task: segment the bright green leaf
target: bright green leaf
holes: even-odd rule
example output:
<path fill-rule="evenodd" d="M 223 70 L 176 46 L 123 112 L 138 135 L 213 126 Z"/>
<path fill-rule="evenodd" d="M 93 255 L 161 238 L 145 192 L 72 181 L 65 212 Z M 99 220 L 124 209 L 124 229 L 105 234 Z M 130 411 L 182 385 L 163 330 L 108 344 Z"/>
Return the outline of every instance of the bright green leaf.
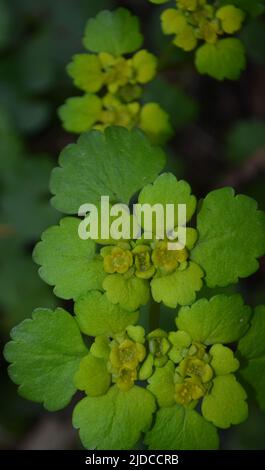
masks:
<path fill-rule="evenodd" d="M 119 274 L 111 274 L 106 277 L 103 283 L 103 287 L 106 292 L 107 297 L 110 302 L 114 304 L 120 304 L 121 308 L 132 312 L 138 309 L 141 305 L 145 305 L 148 301 L 150 297 L 149 283 L 145 280 L 134 276 L 127 278 L 123 275 Z"/>
<path fill-rule="evenodd" d="M 241 72 L 245 69 L 246 63 L 244 47 L 241 41 L 236 38 L 228 38 L 224 39 L 218 40 L 216 44 L 209 44 L 207 43 L 198 48 L 196 52 L 196 67 L 200 73 L 209 75 L 219 80 L 227 79 L 236 80 L 240 77 Z"/>
<path fill-rule="evenodd" d="M 116 450 L 133 449 L 135 445 L 141 436 L 141 433 L 147 431 L 151 424 L 152 419 L 152 415 L 155 410 L 155 402 L 153 397 L 150 392 L 142 388 L 135 386 L 126 392 L 120 391 L 117 386 L 112 386 L 106 395 L 99 397 L 87 397 L 77 404 L 74 410 L 73 419 L 73 423 L 74 427 L 80 429 L 80 437 L 84 447 L 88 449 L 109 450 Z"/>
<path fill-rule="evenodd" d="M 240 277 L 247 277 L 257 270 L 259 266 L 257 258 L 263 255 L 265 251 L 265 213 L 257 210 L 257 205 L 256 201 L 244 195 L 235 195 L 234 190 L 227 187 L 210 192 L 203 201 L 197 219 L 197 227 L 199 234 L 199 238 L 194 248 L 191 253 L 191 259 L 198 263 L 202 267 L 206 274 L 206 282 L 209 287 L 214 287 L 218 286 L 223 287 L 232 283 L 236 283 Z"/>
<path fill-rule="evenodd" d="M 158 411 L 154 427 L 146 434 L 145 442 L 151 450 L 214 450 L 218 448 L 219 444 L 218 434 L 215 427 L 204 419 L 200 414 L 193 410 L 176 405 L 168 408 L 163 408 Z"/>
<path fill-rule="evenodd" d="M 211 367 L 213 368 L 216 375 L 225 375 L 234 372 L 238 369 L 240 365 L 238 360 L 234 356 L 233 352 L 230 348 L 226 347 L 221 344 L 216 344 L 211 347 L 209 352 L 212 357 L 211 363 Z"/>
<path fill-rule="evenodd" d="M 111 376 L 107 369 L 107 365 L 105 360 L 101 358 L 93 356 L 92 354 L 89 354 L 83 358 L 79 364 L 79 368 L 75 375 L 74 380 L 77 389 L 84 391 L 87 395 L 92 396 L 97 396 L 102 395 L 106 393 L 111 383 Z"/>
<path fill-rule="evenodd" d="M 103 269 L 103 264 L 101 260 L 95 257 L 95 243 L 91 240 L 82 240 L 78 234 L 79 219 L 68 217 L 60 220 L 60 225 L 51 227 L 44 232 L 42 236 L 42 241 L 37 244 L 33 253 L 33 257 L 36 263 L 40 265 L 39 273 L 42 279 L 49 285 L 55 286 L 54 293 L 59 297 L 66 299 L 76 299 L 90 290 L 97 289 L 102 289 L 102 283 L 106 274 Z"/>
<path fill-rule="evenodd" d="M 78 54 L 73 57 L 72 62 L 68 65 L 67 70 L 70 77 L 73 78 L 75 86 L 86 92 L 94 93 L 99 91 L 103 85 L 104 81 L 104 75 L 101 69 L 101 63 L 97 55 L 89 54 Z"/>
<path fill-rule="evenodd" d="M 65 407 L 70 401 L 76 390 L 73 379 L 83 356 L 87 354 L 87 350 L 84 344 L 76 323 L 72 316 L 59 307 L 55 312 L 47 309 L 36 309 L 32 318 L 25 320 L 11 331 L 12 341 L 6 345 L 4 354 L 7 361 L 12 363 L 9 367 L 9 374 L 11 378 L 19 387 L 19 392 L 23 397 L 35 402 L 43 403 L 45 408 L 52 412 Z"/>
<path fill-rule="evenodd" d="M 155 373 L 150 377 L 149 381 L 148 390 L 155 396 L 159 406 L 162 407 L 170 407 L 176 403 L 174 397 L 175 393 L 174 376 L 174 372 L 175 368 L 173 363 L 169 360 L 165 366 L 156 368 Z"/>
<path fill-rule="evenodd" d="M 147 103 L 142 107 L 140 115 L 139 128 L 142 129 L 149 138 L 152 143 L 156 144 L 161 145 L 167 142 L 173 134 L 173 129 L 170 120 L 169 114 L 156 103 Z"/>
<path fill-rule="evenodd" d="M 218 9 L 216 13 L 216 17 L 220 20 L 222 27 L 223 31 L 228 34 L 232 34 L 238 31 L 241 27 L 246 15 L 245 14 L 242 10 L 232 5 L 228 5 L 222 7 Z"/>
<path fill-rule="evenodd" d="M 140 204 L 148 204 L 152 205 L 158 204 L 162 204 L 164 208 L 164 212 L 166 212 L 166 204 L 174 204 L 174 220 L 169 224 L 169 228 L 177 227 L 178 223 L 178 204 L 186 204 L 186 218 L 187 222 L 190 220 L 196 208 L 196 198 L 191 193 L 191 189 L 188 183 L 183 180 L 178 181 L 174 175 L 170 173 L 163 173 L 155 180 L 153 184 L 150 184 L 144 187 L 141 192 L 138 200 Z M 165 219 L 161 223 L 165 223 Z"/>
<path fill-rule="evenodd" d="M 237 381 L 234 375 L 228 374 L 230 375 L 218 376 L 213 381 L 213 385 L 209 394 L 204 397 L 202 404 L 202 413 L 204 417 L 218 427 L 225 429 L 229 427 L 233 424 L 238 424 L 244 421 L 248 415 L 248 406 L 245 400 L 246 400 L 247 396 L 245 391 Z"/>
<path fill-rule="evenodd" d="M 109 359 L 110 351 L 110 340 L 108 337 L 104 336 L 96 336 L 95 340 L 91 346 L 90 351 L 93 355 L 93 356 L 107 360 Z"/>
<path fill-rule="evenodd" d="M 108 301 L 106 293 L 104 294 L 98 291 L 91 291 L 77 300 L 75 307 L 75 312 L 79 326 L 81 331 L 89 336 L 94 336 L 105 335 L 111 337 L 115 336 L 117 334 L 124 332 L 127 326 L 135 324 L 137 321 L 139 316 L 139 312 L 129 312 L 123 309 L 118 305 L 113 304 Z"/>
<path fill-rule="evenodd" d="M 177 270 L 172 274 L 165 276 L 153 278 L 151 282 L 151 289 L 154 300 L 159 303 L 162 302 L 167 306 L 174 309 L 177 305 L 188 305 L 194 302 L 196 298 L 196 292 L 200 290 L 202 286 L 202 282 L 203 272 L 199 266 L 196 263 L 190 262 L 188 266 L 185 270 Z"/>
<path fill-rule="evenodd" d="M 219 343 L 230 343 L 238 340 L 244 334 L 248 327 L 248 323 L 251 313 L 251 308 L 245 305 L 240 295 L 235 294 L 230 296 L 222 295 L 216 295 L 209 300 L 205 299 L 200 299 L 190 307 L 182 307 L 179 312 L 176 322 L 178 328 L 187 332 L 193 340 L 209 345 Z"/>
<path fill-rule="evenodd" d="M 93 126 L 98 120 L 100 116 L 102 106 L 100 98 L 96 95 L 91 94 L 87 94 L 81 97 L 75 97 L 67 99 L 64 105 L 61 106 L 58 111 L 60 117 L 63 123 L 63 127 L 69 132 L 80 133 L 90 130 Z"/>
<path fill-rule="evenodd" d="M 133 341 L 137 343 L 144 344 L 145 342 L 145 330 L 142 326 L 138 325 L 130 325 L 126 328 L 126 332 L 129 338 L 133 340 Z"/>
<path fill-rule="evenodd" d="M 133 52 L 141 47 L 143 39 L 139 29 L 139 22 L 137 17 L 132 15 L 129 11 L 123 8 L 120 8 L 114 11 L 101 11 L 95 18 L 89 19 L 86 28 L 83 42 L 85 47 L 92 52 L 107 52 L 115 56 L 117 56 Z"/>
<path fill-rule="evenodd" d="M 128 203 L 132 196 L 145 185 L 153 181 L 162 169 L 165 163 L 165 155 L 160 148 L 152 146 L 144 135 L 137 129 L 130 131 L 121 127 L 108 127 L 104 133 L 97 131 L 92 131 L 81 136 L 76 144 L 68 146 L 62 153 L 59 160 L 60 167 L 53 169 L 51 181 L 51 191 L 55 195 L 52 201 L 54 206 L 59 210 L 68 213 L 77 213 L 80 206 L 85 203 L 99 204 L 102 195 L 109 196 L 111 202 L 121 202 Z"/>

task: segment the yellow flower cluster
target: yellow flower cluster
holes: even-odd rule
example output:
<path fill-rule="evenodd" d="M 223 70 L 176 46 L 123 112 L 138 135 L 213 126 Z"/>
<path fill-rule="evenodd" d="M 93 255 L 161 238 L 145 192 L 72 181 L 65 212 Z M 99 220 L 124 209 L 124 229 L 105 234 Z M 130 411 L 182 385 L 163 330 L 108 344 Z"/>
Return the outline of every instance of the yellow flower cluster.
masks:
<path fill-rule="evenodd" d="M 206 348 L 203 344 L 195 343 L 190 346 L 187 356 L 179 363 L 179 364 L 176 370 L 175 379 L 175 399 L 177 403 L 186 406 L 203 397 L 209 389 L 213 375 L 213 370 L 209 363 L 210 361 L 210 355 L 206 353 Z"/>
<path fill-rule="evenodd" d="M 111 345 L 111 349 L 108 366 L 109 370 L 112 374 L 113 379 L 121 390 L 126 391 L 130 389 L 133 385 L 137 377 L 137 372 L 139 365 L 144 359 L 146 354 L 146 350 L 144 345 L 140 343 L 134 341 L 128 338 L 124 338 L 121 342 L 114 340 Z"/>
<path fill-rule="evenodd" d="M 157 58 L 146 50 L 139 50 L 130 59 L 120 56 L 116 57 L 108 53 L 102 52 L 98 54 L 79 54 L 74 56 L 72 62 L 67 66 L 68 73 L 73 80 L 75 85 L 86 94 L 81 97 L 70 98 L 59 110 L 59 114 L 64 124 L 65 129 L 71 132 L 81 133 L 93 128 L 102 130 L 111 125 L 118 125 L 128 128 L 139 127 L 147 134 L 154 143 L 164 143 L 172 133 L 168 114 L 156 103 L 148 103 L 142 106 L 139 100 L 142 94 L 142 85 L 148 83 L 155 77 L 157 70 Z"/>
<path fill-rule="evenodd" d="M 215 44 L 220 36 L 227 34 L 232 34 L 236 32 L 240 29 L 245 18 L 245 13 L 241 10 L 233 5 L 227 5 L 220 8 L 208 3 L 207 0 L 176 0 L 176 8 L 170 8 L 165 10 L 161 16 L 163 33 L 175 36 L 173 42 L 177 46 L 186 51 L 194 50 L 200 40 L 210 44 Z"/>
<path fill-rule="evenodd" d="M 185 248 L 181 250 L 168 250 L 167 244 L 167 240 L 157 241 L 149 245 L 139 244 L 133 247 L 128 243 L 124 242 L 120 242 L 115 246 L 108 246 L 101 249 L 101 255 L 104 259 L 103 263 L 105 272 L 112 274 L 114 273 L 134 275 L 139 278 L 146 279 L 150 279 L 157 273 L 160 275 L 166 275 L 172 273 L 178 268 L 185 269 L 188 256 L 188 250 Z"/>

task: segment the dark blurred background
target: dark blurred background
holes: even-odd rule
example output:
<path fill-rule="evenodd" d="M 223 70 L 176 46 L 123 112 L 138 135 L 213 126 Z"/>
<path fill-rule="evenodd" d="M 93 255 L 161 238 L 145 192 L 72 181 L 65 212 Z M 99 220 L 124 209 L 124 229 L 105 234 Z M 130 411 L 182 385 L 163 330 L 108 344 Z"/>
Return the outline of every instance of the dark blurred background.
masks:
<path fill-rule="evenodd" d="M 81 40 L 86 21 L 102 9 L 126 6 L 139 16 L 145 38 L 145 47 L 159 56 L 159 77 L 145 88 L 144 100 L 159 102 L 170 114 L 176 133 L 167 148 L 169 159 L 168 167 L 179 177 L 188 179 L 196 195 L 203 198 L 209 190 L 225 185 L 233 185 L 237 191 L 250 195 L 258 201 L 260 208 L 265 209 L 265 38 L 264 17 L 247 23 L 240 35 L 246 47 L 248 59 L 247 69 L 237 82 L 221 82 L 199 75 L 194 68 L 192 56 L 170 45 L 170 38 L 161 34 L 159 16 L 160 8 L 143 0 L 119 1 L 104 0 L 0 0 L 0 190 L 1 194 L 0 217 L 0 333 L 1 352 L 12 327 L 31 314 L 35 307 L 53 307 L 59 304 L 51 289 L 40 280 L 31 257 L 32 249 L 44 229 L 58 220 L 59 214 L 49 206 L 49 173 L 56 164 L 59 152 L 68 143 L 77 138 L 63 131 L 57 115 L 57 109 L 69 96 L 78 95 L 64 69 L 74 53 L 82 52 Z M 77 434 L 71 427 L 71 405 L 66 411 L 50 414 L 41 407 L 18 397 L 15 385 L 8 379 L 5 362 L 1 354 L 0 363 L 0 449 L 72 449 L 80 447 Z M 265 414 L 258 410 L 255 401 L 251 398 L 249 419 L 244 423 L 226 432 L 222 440 L 222 449 L 265 449 Z M 239 288 L 248 303 L 255 305 L 265 302 L 265 264 L 263 259 L 259 272 L 240 284 Z M 232 285 L 229 292 L 236 290 Z M 211 295 L 206 290 L 203 295 Z"/>

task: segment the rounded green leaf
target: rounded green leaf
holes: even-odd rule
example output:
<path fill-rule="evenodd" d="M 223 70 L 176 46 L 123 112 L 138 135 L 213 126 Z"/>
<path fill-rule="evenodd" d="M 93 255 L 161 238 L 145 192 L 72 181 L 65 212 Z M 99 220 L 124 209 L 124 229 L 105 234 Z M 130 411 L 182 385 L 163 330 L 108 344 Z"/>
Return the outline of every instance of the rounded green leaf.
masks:
<path fill-rule="evenodd" d="M 138 325 L 134 326 L 135 325 L 130 325 L 126 328 L 126 332 L 129 338 L 135 342 L 137 343 L 144 344 L 145 342 L 145 330 L 142 326 Z"/>
<path fill-rule="evenodd" d="M 105 394 L 110 386 L 111 382 L 111 375 L 107 369 L 107 364 L 105 360 L 101 358 L 93 356 L 92 354 L 89 354 L 83 358 L 80 363 L 77 371 L 74 378 L 74 382 L 77 388 L 78 389 L 84 391 L 87 395 L 92 396 L 97 396 Z"/>
<path fill-rule="evenodd" d="M 121 127 L 108 127 L 104 133 L 95 130 L 82 135 L 78 140 L 77 144 L 73 144 L 65 148 L 60 156 L 59 161 L 60 166 L 53 170 L 51 180 L 51 191 L 55 195 L 52 200 L 53 205 L 60 211 L 71 214 L 77 213 L 81 205 L 87 203 L 99 204 L 102 196 L 109 196 L 111 203 L 119 202 L 128 203 L 133 195 L 145 185 L 153 181 L 162 169 L 165 163 L 165 155 L 159 147 L 153 147 L 143 133 L 137 129 L 130 131 Z"/>
<path fill-rule="evenodd" d="M 178 204 L 186 204 L 186 221 L 189 221 L 194 213 L 196 208 L 196 200 L 195 196 L 191 195 L 191 189 L 188 183 L 183 180 L 178 181 L 174 175 L 170 173 L 163 173 L 155 180 L 153 184 L 150 184 L 144 187 L 140 193 L 138 200 L 140 204 L 151 204 L 149 205 L 161 204 L 164 208 L 164 212 L 166 212 L 166 204 L 174 204 L 174 221 L 171 221 L 170 227 L 177 227 L 178 223 Z"/>
<path fill-rule="evenodd" d="M 132 387 L 129 391 L 125 392 L 120 391 L 117 386 L 113 386 L 109 390 L 106 395 L 99 397 L 86 397 L 78 403 L 74 410 L 73 417 L 73 423 L 74 427 L 80 430 L 80 437 L 84 447 L 88 449 L 109 450 L 118 450 L 133 449 L 140 437 L 142 432 L 146 432 L 150 426 L 152 421 L 152 415 L 155 410 L 155 401 L 151 393 L 144 389 L 136 386 Z"/>
<path fill-rule="evenodd" d="M 228 79 L 233 80 L 237 80 L 240 76 L 241 72 L 246 68 L 246 61 L 244 47 L 241 41 L 236 38 L 226 38 L 224 39 L 218 40 L 216 44 L 212 44 L 206 43 L 197 49 L 196 54 L 196 67 L 201 74 L 206 74 L 218 80 Z"/>
<path fill-rule="evenodd" d="M 95 357 L 101 358 L 107 360 L 109 359 L 110 351 L 110 339 L 107 337 L 103 335 L 99 336 L 97 336 L 91 346 L 90 351 L 93 355 Z"/>
<path fill-rule="evenodd" d="M 123 310 L 120 306 L 109 302 L 106 293 L 104 294 L 98 291 L 91 291 L 77 300 L 74 307 L 77 321 L 81 331 L 89 336 L 95 336 L 104 335 L 112 337 L 120 333 L 124 332 L 127 326 L 135 324 L 137 321 L 139 316 L 139 312 L 128 312 L 127 310 Z"/>
<path fill-rule="evenodd" d="M 76 299 L 83 294 L 94 289 L 101 289 L 103 280 L 106 275 L 103 269 L 103 262 L 95 256 L 95 242 L 91 240 L 82 240 L 78 234 L 78 228 L 80 219 L 68 217 L 60 220 L 60 225 L 51 227 L 44 232 L 42 236 L 42 241 L 37 244 L 34 250 L 33 255 L 35 262 L 41 266 L 39 270 L 40 277 L 49 285 L 55 286 L 54 293 L 59 297 L 66 299 Z"/>
<path fill-rule="evenodd" d="M 102 107 L 101 99 L 97 96 L 92 94 L 87 94 L 81 97 L 75 97 L 67 99 L 65 104 L 60 107 L 58 111 L 60 117 L 63 123 L 64 129 L 70 132 L 81 133 L 90 130 L 93 126 L 99 119 Z"/>
<path fill-rule="evenodd" d="M 223 429 L 230 427 L 233 423 L 235 425 L 244 421 L 248 415 L 248 406 L 245 400 L 246 400 L 247 396 L 245 391 L 237 381 L 234 375 L 228 374 L 230 375 L 219 376 L 214 379 L 212 388 L 209 394 L 204 397 L 202 404 L 202 413 L 205 418 L 216 426 Z"/>
<path fill-rule="evenodd" d="M 162 407 L 169 407 L 174 405 L 175 401 L 174 397 L 175 393 L 174 374 L 175 369 L 174 364 L 170 361 L 168 361 L 165 366 L 156 368 L 155 372 L 148 381 L 149 382 L 148 389 L 156 398 L 159 406 Z"/>
<path fill-rule="evenodd" d="M 259 404 L 262 409 L 265 410 L 265 373 L 264 375 L 265 365 L 265 306 L 260 306 L 256 308 L 252 321 L 250 329 L 247 333 L 241 340 L 238 346 L 238 350 L 240 354 L 247 362 L 246 366 L 242 369 L 240 369 L 240 373 L 243 378 L 254 390 Z"/>
<path fill-rule="evenodd" d="M 84 39 L 83 40 L 84 46 L 90 51 L 99 53 L 102 52 L 107 52 L 115 56 L 117 56 L 133 52 L 141 47 L 143 39 L 139 29 L 139 21 L 137 17 L 132 15 L 129 11 L 123 8 L 120 8 L 114 11 L 109 11 L 105 10 L 100 12 L 96 17 L 89 20 L 86 26 Z"/>
<path fill-rule="evenodd" d="M 239 368 L 240 364 L 238 360 L 234 356 L 233 352 L 230 348 L 226 347 L 221 344 L 216 344 L 211 347 L 209 352 L 212 357 L 211 363 L 211 367 L 213 368 L 216 375 L 225 375 L 234 372 Z"/>
<path fill-rule="evenodd" d="M 239 278 L 243 278 L 247 277 L 257 270 L 259 266 L 257 259 L 265 253 L 265 213 L 258 210 L 256 201 L 244 195 L 239 195 L 235 196 L 233 189 L 228 187 L 210 192 L 203 201 L 197 219 L 197 227 L 199 234 L 198 240 L 194 248 L 191 252 L 191 259 L 199 264 L 205 272 L 206 276 L 206 282 L 209 287 L 214 287 L 218 286 L 223 287 L 237 282 Z"/>
<path fill-rule="evenodd" d="M 36 309 L 32 318 L 25 320 L 11 331 L 12 341 L 6 345 L 4 353 L 6 360 L 11 363 L 8 370 L 11 378 L 19 387 L 19 392 L 23 397 L 35 402 L 43 403 L 45 408 L 50 411 L 55 411 L 64 408 L 70 401 L 76 390 L 73 379 L 82 358 L 87 352 L 77 325 L 72 316 L 59 307 L 54 312 L 48 309 Z"/>
<path fill-rule="evenodd" d="M 150 293 L 149 284 L 146 280 L 138 278 L 134 276 L 127 278 L 123 275 L 119 274 L 112 274 L 107 276 L 104 280 L 103 285 L 104 290 L 106 291 L 106 295 L 109 301 L 114 304 L 120 304 L 121 308 L 130 312 L 133 312 L 138 309 L 141 305 L 145 305 L 148 301 L 150 297 Z"/>
<path fill-rule="evenodd" d="M 172 274 L 152 279 L 151 284 L 151 289 L 153 298 L 157 303 L 163 302 L 167 307 L 174 308 L 178 305 L 188 305 L 193 303 L 196 298 L 196 292 L 202 288 L 202 282 L 203 272 L 199 266 L 196 263 L 190 262 L 188 266 L 184 271 L 177 270 Z"/>
<path fill-rule="evenodd" d="M 104 75 L 101 69 L 101 63 L 97 55 L 89 54 L 78 54 L 73 57 L 72 61 L 67 67 L 67 71 L 70 77 L 73 78 L 75 86 L 86 92 L 95 93 L 99 91 L 103 85 L 104 81 Z"/>
<path fill-rule="evenodd" d="M 242 297 L 238 294 L 228 296 L 220 294 L 213 297 L 209 300 L 205 299 L 201 299 L 189 307 L 182 307 L 179 312 L 176 322 L 178 328 L 187 332 L 193 340 L 199 342 L 209 345 L 217 343 L 231 343 L 238 340 L 246 332 L 251 314 L 251 307 L 244 305 Z"/>
<path fill-rule="evenodd" d="M 215 427 L 204 419 L 200 414 L 195 411 L 175 404 L 174 406 L 160 409 L 157 414 L 154 426 L 147 434 L 145 438 L 145 442 L 151 450 L 214 450 L 218 448 L 219 442 L 217 431 Z"/>
<path fill-rule="evenodd" d="M 216 17 L 220 20 L 222 27 L 223 31 L 228 34 L 232 34 L 238 31 L 242 26 L 242 24 L 245 18 L 245 13 L 241 10 L 232 5 L 228 5 L 222 7 L 218 9 L 216 13 Z"/>
<path fill-rule="evenodd" d="M 142 129 L 149 138 L 152 143 L 160 145 L 164 144 L 172 137 L 173 133 L 173 129 L 170 120 L 170 116 L 159 104 L 155 103 L 147 103 L 142 107 L 140 115 L 139 128 Z"/>

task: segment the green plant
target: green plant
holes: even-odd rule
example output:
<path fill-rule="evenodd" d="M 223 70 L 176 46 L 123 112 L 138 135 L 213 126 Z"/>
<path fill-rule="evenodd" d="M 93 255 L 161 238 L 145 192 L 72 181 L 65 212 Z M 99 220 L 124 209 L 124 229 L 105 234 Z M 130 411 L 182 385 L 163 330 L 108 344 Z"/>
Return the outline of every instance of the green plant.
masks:
<path fill-rule="evenodd" d="M 78 133 L 94 128 L 102 130 L 110 125 L 119 125 L 129 128 L 136 126 L 142 129 L 154 143 L 163 143 L 171 136 L 173 130 L 167 113 L 156 103 L 152 102 L 141 105 L 140 100 L 143 91 L 142 87 L 153 79 L 157 72 L 158 61 L 154 55 L 143 49 L 136 52 L 141 46 L 143 42 L 143 37 L 140 33 L 138 19 L 127 10 L 123 8 L 113 11 L 101 11 L 94 19 L 90 19 L 87 24 L 83 41 L 84 46 L 90 53 L 76 54 L 67 68 L 68 73 L 78 88 L 85 92 L 84 96 L 69 98 L 66 102 L 58 111 L 66 130 Z"/>
<path fill-rule="evenodd" d="M 176 0 L 175 5 L 163 11 L 161 15 L 161 23 L 164 34 L 170 35 L 174 35 L 173 44 L 178 47 L 186 51 L 191 51 L 196 49 L 196 54 L 195 63 L 198 71 L 203 74 L 207 74 L 219 80 L 228 79 L 234 80 L 238 79 L 242 71 L 246 65 L 244 46 L 241 40 L 232 36 L 241 29 L 247 16 L 254 17 L 264 12 L 264 5 L 258 0 L 248 0 L 242 1 L 236 0 L 211 2 L 206 0 Z M 151 3 L 160 4 L 168 3 L 168 0 L 150 0 Z M 202 41 L 203 45 L 199 45 Z"/>
<path fill-rule="evenodd" d="M 227 187 L 211 191 L 198 202 L 188 183 L 165 170 L 166 160 L 164 150 L 152 144 L 166 142 L 172 131 L 168 114 L 156 103 L 149 103 L 151 95 L 172 114 L 174 127 L 181 126 L 196 116 L 197 105 L 174 86 L 159 78 L 143 89 L 156 76 L 158 61 L 154 55 L 140 48 L 143 40 L 137 19 L 123 8 L 112 12 L 104 11 L 88 21 L 83 44 L 90 53 L 75 55 L 67 70 L 74 83 L 85 95 L 69 99 L 59 110 L 65 129 L 77 133 L 85 131 L 76 143 L 64 148 L 59 159 L 59 166 L 52 171 L 50 183 L 53 207 L 68 216 L 45 231 L 33 254 L 41 278 L 54 289 L 55 296 L 68 301 L 70 313 L 51 300 L 50 308 L 37 308 L 30 319 L 25 320 L 11 331 L 11 340 L 5 347 L 4 356 L 10 364 L 9 373 L 24 398 L 43 404 L 48 411 L 57 411 L 67 406 L 77 391 L 84 394 L 73 410 L 73 426 L 78 429 L 84 447 L 102 449 L 127 449 L 146 446 L 150 449 L 215 449 L 219 447 L 218 431 L 243 422 L 248 416 L 247 398 L 253 394 L 264 410 L 264 350 L 265 307 L 260 305 L 254 312 L 232 287 L 258 270 L 260 257 L 265 253 L 265 215 L 254 200 Z M 182 0 L 161 15 L 165 33 L 174 33 L 176 46 L 192 50 L 200 39 L 206 42 L 197 49 L 197 68 L 217 78 L 237 78 L 245 61 L 242 45 L 237 38 L 218 38 L 239 31 L 247 13 L 257 17 L 261 12 L 260 2 L 245 0 L 222 1 L 212 4 L 203 0 Z M 27 224 L 17 217 L 16 206 L 28 207 L 28 199 L 15 196 L 16 181 L 9 170 L 15 162 L 7 157 L 1 165 L 4 184 L 11 188 L 3 199 L 5 209 L 24 242 L 34 239 L 42 222 L 55 223 L 53 214 L 42 203 L 46 165 L 33 192 L 33 201 Z M 175 227 L 179 225 L 178 205 L 186 206 L 186 243 L 178 250 L 169 249 L 170 235 L 164 213 L 151 216 L 148 240 L 144 236 L 144 218 L 135 216 L 132 209 L 135 202 L 165 208 L 173 204 Z M 228 152 L 237 162 L 263 146 L 262 123 L 248 121 L 229 135 Z M 10 279 L 16 281 L 13 271 L 25 270 L 17 245 L 3 243 L 3 306 L 25 316 L 25 306 L 20 306 L 20 298 L 9 284 L 7 274 L 12 271 Z M 96 222 L 87 210 L 79 210 L 88 202 L 98 209 L 99 229 L 107 216 L 119 232 L 121 220 L 110 211 L 117 205 L 130 207 L 122 218 L 128 228 L 127 235 L 118 240 L 110 235 L 104 236 L 96 230 Z M 19 161 L 19 146 L 12 136 L 5 134 L 3 142 Z M 46 303 L 47 294 L 31 283 L 29 310 L 36 297 Z M 40 73 L 37 80 L 24 76 L 35 90 L 45 90 L 47 77 Z M 32 161 L 29 167 L 18 165 L 22 185 L 35 169 Z M 255 138 L 247 151 L 240 144 L 246 132 Z M 101 196 L 109 197 L 108 214 L 101 212 Z M 40 213 L 41 208 L 44 221 L 35 216 L 31 225 L 30 213 Z M 181 103 L 184 110 L 179 117 L 175 102 Z M 7 123 L 1 115 L 0 127 L 6 132 Z M 156 237 L 157 226 L 164 227 L 160 239 Z M 168 317 L 175 316 L 175 326 L 168 324 Z M 232 286 L 231 292 L 221 292 L 225 286 Z M 134 230 L 135 217 L 138 223 L 138 234 Z M 204 298 L 206 289 L 210 292 L 209 299 Z M 26 289 L 16 282 L 18 291 Z M 88 236 L 80 237 L 80 229 Z M 28 61 L 33 63 L 30 51 Z"/>
<path fill-rule="evenodd" d="M 138 239 L 114 240 L 79 239 L 78 228 L 82 220 L 75 216 L 63 218 L 59 225 L 47 229 L 33 252 L 35 260 L 41 267 L 39 273 L 43 280 L 54 287 L 55 295 L 65 299 L 74 299 L 74 317 L 64 310 L 36 309 L 32 319 L 26 320 L 11 332 L 12 340 L 5 348 L 5 358 L 13 364 L 8 368 L 12 380 L 19 385 L 19 392 L 24 397 L 43 404 L 51 412 L 68 405 L 77 388 L 87 395 L 75 406 L 73 417 L 74 427 L 78 428 L 84 447 L 103 449 L 126 449 L 134 447 L 142 434 L 146 432 L 145 443 L 152 449 L 211 449 L 219 447 L 216 428 L 227 428 L 244 420 L 247 415 L 246 393 L 234 374 L 254 384 L 258 397 L 263 395 L 263 385 L 257 378 L 258 366 L 263 359 L 263 348 L 251 340 L 255 327 L 262 331 L 264 320 L 263 309 L 259 310 L 259 325 L 254 324 L 248 332 L 251 309 L 244 304 L 240 295 L 217 295 L 209 300 L 201 299 L 195 302 L 196 294 L 205 282 L 209 287 L 230 285 L 258 270 L 257 258 L 265 252 L 265 214 L 258 210 L 255 201 L 243 195 L 235 195 L 230 187 L 210 192 L 197 206 L 197 227 L 187 228 L 187 245 L 180 251 L 168 251 L 163 241 Z M 99 206 L 101 194 L 109 196 L 111 203 L 129 203 L 140 190 L 138 198 L 141 203 L 186 204 L 188 221 L 196 211 L 196 200 L 185 181 L 178 181 L 174 175 L 162 172 L 166 157 L 160 148 L 153 146 L 137 128 L 130 131 L 120 127 L 109 127 L 103 132 L 95 130 L 82 135 L 76 144 L 68 146 L 59 158 L 60 166 L 54 169 L 51 177 L 52 203 L 58 209 L 68 214 L 76 215 L 82 203 L 89 201 Z M 160 330 L 159 302 L 173 308 L 181 306 L 176 312 L 176 331 Z M 147 332 L 141 325 L 145 313 L 139 307 L 150 302 L 150 326 Z M 235 356 L 230 345 L 239 341 L 239 352 Z M 250 361 L 246 367 L 242 356 Z"/>

